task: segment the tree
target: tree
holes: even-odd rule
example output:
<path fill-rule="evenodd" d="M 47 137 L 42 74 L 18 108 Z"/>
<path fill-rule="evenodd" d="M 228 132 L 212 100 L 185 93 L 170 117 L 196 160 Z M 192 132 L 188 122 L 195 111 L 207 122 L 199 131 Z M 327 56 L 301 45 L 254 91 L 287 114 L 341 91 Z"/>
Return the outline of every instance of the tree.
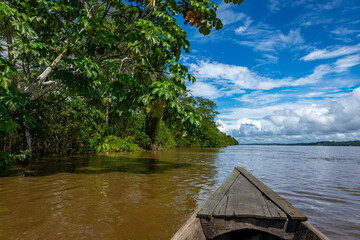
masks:
<path fill-rule="evenodd" d="M 187 68 L 178 62 L 182 52 L 189 53 L 189 43 L 186 38 L 186 33 L 177 23 L 177 15 L 183 14 L 186 23 L 198 28 L 200 33 L 207 35 L 213 29 L 218 30 L 222 28 L 221 20 L 216 17 L 217 5 L 207 0 L 160 1 L 148 0 L 125 1 L 115 0 L 104 1 L 96 0 L 9 0 L 0 2 L 1 55 L 0 60 L 0 120 L 5 124 L 0 124 L 0 131 L 3 136 L 21 127 L 24 137 L 24 148 L 31 150 L 31 123 L 36 116 L 37 106 L 36 101 L 42 101 L 50 93 L 61 94 L 65 97 L 80 96 L 101 104 L 105 109 L 106 115 L 105 122 L 109 125 L 109 116 L 120 113 L 125 115 L 142 108 L 148 115 L 150 129 L 155 129 L 164 108 L 169 108 L 187 121 L 196 123 L 196 114 L 189 112 L 179 104 L 177 97 L 186 90 L 185 79 L 195 81 L 194 77 L 189 74 Z M 241 4 L 242 0 L 226 1 Z M 149 131 L 149 136 L 153 138 L 153 131 Z M 150 120 L 155 116 L 155 121 Z"/>

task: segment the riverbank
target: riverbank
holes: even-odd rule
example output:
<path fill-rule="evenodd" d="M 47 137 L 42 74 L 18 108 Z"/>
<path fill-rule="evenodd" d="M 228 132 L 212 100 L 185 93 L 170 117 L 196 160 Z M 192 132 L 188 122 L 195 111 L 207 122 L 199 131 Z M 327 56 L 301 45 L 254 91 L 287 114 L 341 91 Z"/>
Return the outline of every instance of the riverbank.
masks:
<path fill-rule="evenodd" d="M 30 154 L 37 155 L 62 155 L 91 152 L 114 152 L 152 150 L 165 150 L 177 147 L 186 147 L 190 146 L 203 147 L 224 147 L 238 144 L 237 140 L 219 131 L 214 120 L 216 116 L 216 104 L 211 100 L 199 97 L 189 97 L 181 101 L 188 101 L 184 106 L 190 105 L 192 113 L 185 118 L 165 112 L 160 115 L 155 116 L 142 111 L 133 111 L 126 115 L 122 114 L 113 109 L 112 115 L 99 109 L 93 108 L 91 104 L 78 97 L 63 99 L 64 104 L 56 103 L 40 110 L 32 120 L 33 124 L 28 126 L 28 134 L 20 128 L 20 124 L 14 129 L 6 133 L 0 131 L 0 153 L 0 171 L 11 168 L 12 163 L 18 161 L 25 162 L 29 160 Z M 30 148 L 26 146 L 31 142 Z"/>

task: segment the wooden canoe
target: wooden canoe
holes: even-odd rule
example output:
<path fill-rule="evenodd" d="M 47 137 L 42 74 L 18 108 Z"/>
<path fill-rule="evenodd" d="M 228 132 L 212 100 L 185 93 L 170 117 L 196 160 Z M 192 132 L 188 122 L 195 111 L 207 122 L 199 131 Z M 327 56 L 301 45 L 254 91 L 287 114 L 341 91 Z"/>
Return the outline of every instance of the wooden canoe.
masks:
<path fill-rule="evenodd" d="M 232 173 L 210 197 L 188 220 L 178 231 L 171 240 L 229 240 L 233 239 L 260 240 L 266 239 L 273 240 L 278 239 L 293 240 L 328 240 L 328 238 L 308 222 L 305 215 L 269 188 L 242 167 L 236 167 Z"/>

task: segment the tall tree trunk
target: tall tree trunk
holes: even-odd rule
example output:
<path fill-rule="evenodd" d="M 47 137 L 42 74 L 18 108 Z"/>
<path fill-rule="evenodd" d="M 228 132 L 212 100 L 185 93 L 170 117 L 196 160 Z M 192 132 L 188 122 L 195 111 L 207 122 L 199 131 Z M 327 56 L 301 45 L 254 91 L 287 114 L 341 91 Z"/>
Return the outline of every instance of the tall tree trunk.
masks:
<path fill-rule="evenodd" d="M 148 116 L 147 118 L 146 116 L 146 121 L 145 125 L 146 129 L 145 130 L 151 141 L 150 148 L 152 150 L 156 150 L 156 143 L 155 145 L 156 138 L 156 134 L 159 127 L 160 122 L 160 118 L 158 117 L 154 117 Z"/>
<path fill-rule="evenodd" d="M 14 51 L 12 35 L 11 29 L 8 27 L 5 29 L 6 33 L 6 40 L 8 47 L 8 59 L 14 68 L 16 68 L 16 66 L 14 62 L 13 61 L 15 58 L 13 51 Z M 21 124 L 23 131 L 23 150 L 32 150 L 31 141 L 31 137 L 28 126 L 27 126 L 25 122 L 22 122 Z M 19 81 L 18 76 L 14 75 L 13 78 L 14 85 L 16 86 L 16 90 L 20 91 L 21 86 Z"/>
<path fill-rule="evenodd" d="M 109 133 L 109 103 L 108 99 L 110 98 L 110 93 L 106 98 L 107 100 L 105 106 L 106 107 L 105 112 L 105 116 L 106 130 L 106 134 L 107 136 L 111 135 Z M 106 76 L 106 80 L 109 81 L 109 68 L 108 66 Z M 98 7 L 98 5 L 95 6 Z"/>
<path fill-rule="evenodd" d="M 7 26 L 5 30 L 6 34 L 6 40 L 8 47 L 8 59 L 10 63 L 11 63 L 14 68 L 16 68 L 15 64 L 13 61 L 15 58 L 13 51 L 14 49 L 13 44 L 12 33 L 10 28 L 8 27 Z M 15 76 L 17 75 L 13 76 L 13 80 L 17 90 L 20 91 L 20 83 L 18 77 L 19 76 Z"/>
<path fill-rule="evenodd" d="M 32 150 L 31 135 L 29 129 L 29 128 L 24 121 L 23 123 L 22 121 L 23 135 L 23 150 L 30 150 L 30 151 Z"/>
<path fill-rule="evenodd" d="M 110 135 L 109 130 L 109 102 L 106 102 L 105 117 L 106 126 L 107 136 L 108 136 Z"/>

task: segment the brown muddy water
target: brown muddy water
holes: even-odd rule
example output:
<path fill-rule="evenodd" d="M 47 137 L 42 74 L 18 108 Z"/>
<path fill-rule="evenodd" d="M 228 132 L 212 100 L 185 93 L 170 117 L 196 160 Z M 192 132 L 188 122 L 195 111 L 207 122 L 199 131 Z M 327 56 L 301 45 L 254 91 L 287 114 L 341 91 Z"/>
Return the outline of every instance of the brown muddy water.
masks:
<path fill-rule="evenodd" d="M 121 154 L 73 156 L 62 158 L 45 158 L 34 164 L 27 171 L 13 170 L 10 175 L 0 177 L 0 239 L 150 239 L 169 239 L 186 220 L 210 195 L 232 171 L 235 166 L 241 166 L 245 168 L 307 215 L 310 222 L 318 228 L 331 239 L 360 239 L 360 147 L 275 146 L 233 146 L 223 149 L 185 149 L 170 151 Z"/>

